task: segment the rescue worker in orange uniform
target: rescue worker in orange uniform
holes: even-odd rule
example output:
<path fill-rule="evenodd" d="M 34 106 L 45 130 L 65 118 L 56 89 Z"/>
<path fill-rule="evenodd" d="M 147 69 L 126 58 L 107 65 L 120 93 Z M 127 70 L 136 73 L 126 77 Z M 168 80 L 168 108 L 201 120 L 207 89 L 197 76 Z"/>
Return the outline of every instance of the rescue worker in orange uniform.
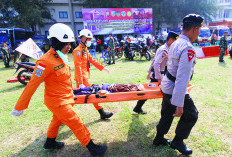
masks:
<path fill-rule="evenodd" d="M 108 147 L 104 146 L 95 145 L 91 139 L 90 134 L 88 130 L 85 126 L 73 107 L 74 103 L 74 99 L 70 68 L 67 57 L 67 53 L 69 52 L 71 47 L 71 43 L 75 41 L 74 34 L 72 30 L 66 24 L 58 23 L 51 26 L 49 30 L 49 38 L 51 42 L 51 46 L 50 50 L 39 59 L 37 60 L 36 65 L 32 77 L 30 81 L 25 88 L 23 92 L 17 102 L 14 108 L 11 112 L 11 115 L 20 116 L 26 108 L 28 108 L 29 103 L 32 96 L 40 84 L 44 81 L 45 87 L 44 103 L 53 114 L 53 117 L 49 126 L 47 133 L 47 139 L 44 145 L 44 149 L 60 149 L 64 146 L 64 142 L 56 142 L 55 140 L 58 134 L 59 127 L 63 124 L 67 125 L 72 131 L 83 146 L 86 146 L 92 155 L 101 155 L 105 153 Z"/>
<path fill-rule="evenodd" d="M 92 46 L 91 45 L 91 40 L 93 37 L 93 35 L 91 31 L 87 29 L 82 29 L 84 30 L 81 30 L 79 35 L 80 41 L 80 43 L 77 48 L 76 47 L 72 53 L 75 66 L 75 80 L 77 84 L 77 88 L 82 88 L 91 86 L 91 83 L 88 81 L 89 75 L 90 77 L 89 62 L 95 66 L 95 67 L 101 71 L 104 70 L 110 73 L 110 69 L 106 68 L 98 62 L 92 58 L 91 54 L 89 52 L 88 47 Z M 98 103 L 93 103 L 94 106 L 99 113 L 102 120 L 103 119 L 110 118 L 113 114 L 113 112 L 106 112 L 104 111 L 102 106 Z"/>

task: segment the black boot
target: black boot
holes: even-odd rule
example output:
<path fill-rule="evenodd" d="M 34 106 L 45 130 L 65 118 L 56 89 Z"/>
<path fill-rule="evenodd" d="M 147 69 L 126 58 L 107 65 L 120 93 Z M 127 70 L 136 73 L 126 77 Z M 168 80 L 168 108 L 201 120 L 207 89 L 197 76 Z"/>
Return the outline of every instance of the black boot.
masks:
<path fill-rule="evenodd" d="M 47 139 L 44 145 L 44 149 L 61 149 L 64 145 L 64 143 L 62 142 L 56 142 L 55 139 L 57 138 L 47 138 Z"/>
<path fill-rule="evenodd" d="M 112 64 L 115 64 L 115 61 L 113 61 Z"/>
<path fill-rule="evenodd" d="M 153 145 L 159 146 L 160 145 L 170 145 L 172 141 L 168 139 L 165 139 L 163 134 L 158 134 L 157 132 L 157 134 L 153 141 Z"/>
<path fill-rule="evenodd" d="M 102 155 L 106 152 L 107 148 L 107 146 L 101 146 L 94 144 L 92 140 L 90 140 L 90 141 L 86 147 L 87 147 L 92 156 L 97 156 Z"/>
<path fill-rule="evenodd" d="M 147 101 L 145 100 L 140 100 L 136 103 L 138 104 L 134 107 L 133 111 L 139 114 L 139 113 L 143 114 L 147 114 L 147 112 L 142 110 L 142 108 L 143 104 Z"/>
<path fill-rule="evenodd" d="M 102 107 L 101 109 L 97 111 L 99 112 L 101 119 L 103 119 L 110 118 L 113 114 L 113 112 L 105 112 Z"/>
<path fill-rule="evenodd" d="M 107 62 L 108 65 L 112 64 L 110 63 L 112 62 Z"/>
<path fill-rule="evenodd" d="M 175 138 L 174 138 L 172 143 L 171 141 L 171 148 L 176 149 L 181 153 L 184 155 L 188 155 L 192 154 L 192 150 L 186 147 L 185 142 L 184 144 L 183 139 L 178 138 L 176 135 Z"/>

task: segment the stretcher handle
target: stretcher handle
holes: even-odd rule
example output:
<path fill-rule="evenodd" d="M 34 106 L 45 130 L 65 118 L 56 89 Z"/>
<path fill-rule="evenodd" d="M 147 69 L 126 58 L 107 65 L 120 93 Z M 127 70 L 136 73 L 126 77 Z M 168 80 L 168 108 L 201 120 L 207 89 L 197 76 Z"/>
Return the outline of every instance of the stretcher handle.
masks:
<path fill-rule="evenodd" d="M 146 94 L 146 93 L 157 93 L 160 92 L 159 90 L 155 91 L 154 90 L 145 90 L 145 91 L 132 91 L 132 92 L 117 92 L 117 94 L 116 94 L 116 92 L 115 93 L 105 93 L 105 94 L 99 93 L 99 96 L 111 96 L 111 95 L 115 95 L 116 94 L 116 95 L 130 95 L 130 94 Z"/>

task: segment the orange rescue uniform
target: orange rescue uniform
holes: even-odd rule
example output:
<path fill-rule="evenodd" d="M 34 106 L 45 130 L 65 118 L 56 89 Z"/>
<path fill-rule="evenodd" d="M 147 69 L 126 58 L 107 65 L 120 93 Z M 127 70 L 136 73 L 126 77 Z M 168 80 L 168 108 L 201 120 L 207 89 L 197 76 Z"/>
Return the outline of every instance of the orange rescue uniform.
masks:
<path fill-rule="evenodd" d="M 68 126 L 73 132 L 82 145 L 85 146 L 89 143 L 90 139 L 90 134 L 88 130 L 83 123 L 76 112 L 73 107 L 74 103 L 73 87 L 72 86 L 70 69 L 69 65 L 65 64 L 56 52 L 52 48 L 36 62 L 36 66 L 31 79 L 25 88 L 14 108 L 19 111 L 28 108 L 29 103 L 32 96 L 43 80 L 45 85 L 44 103 L 53 114 L 53 119 L 52 119 L 47 132 L 47 138 L 53 138 L 57 137 L 60 125 L 64 124 Z"/>
<path fill-rule="evenodd" d="M 95 66 L 95 67 L 101 71 L 104 69 L 104 66 L 100 64 L 100 63 L 93 59 L 90 53 L 89 52 L 88 48 L 84 46 L 81 44 L 79 44 L 77 48 L 75 48 L 72 54 L 73 56 L 75 67 L 75 80 L 77 84 L 77 88 L 79 88 L 79 85 L 82 84 L 83 84 L 88 87 L 89 86 L 91 86 L 91 83 L 88 81 L 89 75 L 90 77 L 89 62 Z M 102 106 L 101 105 L 97 103 L 93 103 L 94 107 L 98 110 L 102 108 Z"/>

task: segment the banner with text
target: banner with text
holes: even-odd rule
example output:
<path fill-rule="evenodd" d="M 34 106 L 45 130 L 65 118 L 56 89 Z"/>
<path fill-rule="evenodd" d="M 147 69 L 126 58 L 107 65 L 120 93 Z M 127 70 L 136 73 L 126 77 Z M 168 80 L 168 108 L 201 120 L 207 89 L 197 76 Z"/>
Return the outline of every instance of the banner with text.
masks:
<path fill-rule="evenodd" d="M 114 34 L 118 34 L 137 33 L 141 33 L 145 34 L 152 33 L 152 28 L 153 30 L 152 23 L 153 23 L 152 19 L 153 15 L 152 12 L 152 8 L 82 8 L 82 9 L 84 28 L 87 29 L 91 30 L 94 35 L 102 35 L 111 33 Z"/>

